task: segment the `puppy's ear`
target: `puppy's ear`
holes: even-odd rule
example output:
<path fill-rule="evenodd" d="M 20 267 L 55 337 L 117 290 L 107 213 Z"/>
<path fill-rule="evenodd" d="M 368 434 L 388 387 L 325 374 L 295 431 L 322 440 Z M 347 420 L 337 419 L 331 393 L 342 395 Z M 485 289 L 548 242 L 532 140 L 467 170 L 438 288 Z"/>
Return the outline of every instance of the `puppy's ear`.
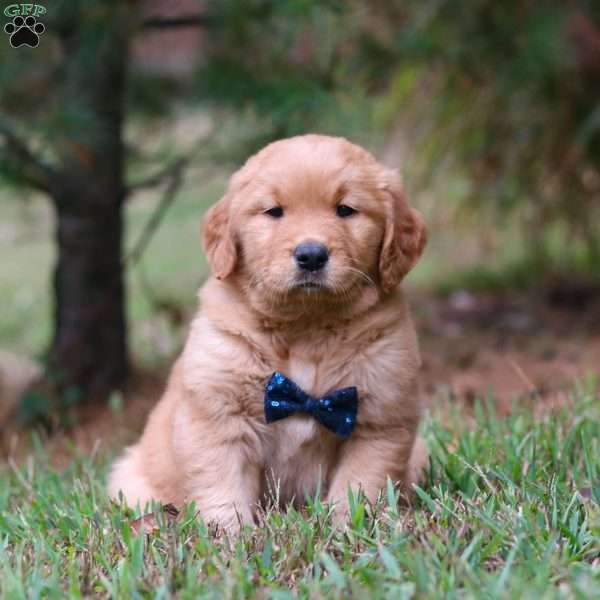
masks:
<path fill-rule="evenodd" d="M 404 189 L 399 175 L 393 171 L 386 171 L 381 187 L 389 198 L 384 235 L 379 261 L 379 272 L 381 287 L 385 293 L 392 291 L 412 268 L 421 256 L 427 241 L 427 232 L 423 218 L 419 212 L 409 207 L 405 195 Z"/>
<path fill-rule="evenodd" d="M 223 198 L 209 209 L 203 221 L 202 232 L 203 246 L 213 273 L 217 279 L 223 279 L 227 277 L 234 271 L 237 260 L 237 249 L 230 222 L 230 198 L 227 193 Z"/>

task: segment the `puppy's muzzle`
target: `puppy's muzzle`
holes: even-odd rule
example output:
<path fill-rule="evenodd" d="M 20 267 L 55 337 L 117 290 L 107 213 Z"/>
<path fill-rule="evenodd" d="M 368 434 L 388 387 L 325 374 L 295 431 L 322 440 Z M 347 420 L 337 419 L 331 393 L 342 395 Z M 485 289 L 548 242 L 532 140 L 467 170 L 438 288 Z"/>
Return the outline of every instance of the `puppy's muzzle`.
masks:
<path fill-rule="evenodd" d="M 297 265 L 300 269 L 311 272 L 315 272 L 320 270 L 327 264 L 329 257 L 329 253 L 327 247 L 320 243 L 314 242 L 305 242 L 298 245 L 295 249 L 293 255 Z"/>

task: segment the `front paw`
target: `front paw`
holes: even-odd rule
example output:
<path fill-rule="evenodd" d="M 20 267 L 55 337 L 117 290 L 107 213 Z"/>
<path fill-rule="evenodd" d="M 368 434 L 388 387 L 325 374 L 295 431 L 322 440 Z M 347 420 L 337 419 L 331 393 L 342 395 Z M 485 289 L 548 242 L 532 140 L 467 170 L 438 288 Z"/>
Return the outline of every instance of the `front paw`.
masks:
<path fill-rule="evenodd" d="M 348 527 L 360 528 L 366 519 L 372 517 L 374 513 L 374 507 L 379 497 L 379 490 L 370 494 L 365 493 L 364 488 L 360 485 L 356 487 L 349 487 L 345 495 L 328 496 L 327 502 L 331 507 L 332 522 L 336 527 L 344 529 Z"/>
<path fill-rule="evenodd" d="M 405 494 L 409 497 L 413 496 L 414 492 L 413 484 L 420 485 L 425 477 L 429 461 L 429 454 L 426 442 L 422 437 L 417 436 L 414 442 L 410 457 L 406 476 L 402 487 Z"/>
<path fill-rule="evenodd" d="M 327 501 L 330 506 L 331 521 L 333 526 L 338 529 L 346 529 L 350 522 L 351 513 L 348 501 L 347 499 L 339 499 L 328 499 Z"/>
<path fill-rule="evenodd" d="M 350 524 L 350 513 L 347 507 L 341 508 L 335 507 L 332 513 L 332 523 L 333 527 L 337 529 L 344 530 L 348 528 Z"/>
<path fill-rule="evenodd" d="M 255 522 L 251 511 L 238 511 L 231 508 L 215 510 L 209 512 L 201 513 L 204 520 L 207 524 L 215 525 L 219 531 L 234 536 L 239 535 L 244 527 L 249 526 L 254 526 Z"/>

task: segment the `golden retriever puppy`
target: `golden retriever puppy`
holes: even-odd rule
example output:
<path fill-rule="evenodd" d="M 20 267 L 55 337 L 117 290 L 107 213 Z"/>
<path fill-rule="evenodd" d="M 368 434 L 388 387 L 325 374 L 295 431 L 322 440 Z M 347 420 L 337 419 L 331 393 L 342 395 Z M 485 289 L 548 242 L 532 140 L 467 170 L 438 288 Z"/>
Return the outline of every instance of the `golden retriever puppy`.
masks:
<path fill-rule="evenodd" d="M 368 152 L 344 139 L 317 135 L 307 135 L 274 142 L 252 157 L 232 178 L 224 197 L 207 212 L 203 227 L 204 246 L 213 275 L 199 292 L 200 306 L 184 349 L 174 367 L 164 396 L 151 414 L 142 437 L 115 464 L 110 475 L 109 492 L 115 498 L 121 491 L 129 505 L 143 505 L 152 499 L 179 504 L 194 500 L 203 518 L 231 529 L 253 522 L 254 510 L 270 490 L 277 489 L 281 503 L 300 500 L 320 487 L 327 501 L 335 504 L 337 517 L 345 515 L 349 487 L 375 499 L 389 477 L 409 488 L 427 459 L 426 448 L 415 436 L 422 411 L 415 387 L 420 360 L 416 336 L 399 283 L 421 256 L 427 237 L 421 216 L 408 206 L 398 174 L 381 166 Z M 281 410 L 280 399 L 289 410 L 282 415 L 267 412 Z"/>

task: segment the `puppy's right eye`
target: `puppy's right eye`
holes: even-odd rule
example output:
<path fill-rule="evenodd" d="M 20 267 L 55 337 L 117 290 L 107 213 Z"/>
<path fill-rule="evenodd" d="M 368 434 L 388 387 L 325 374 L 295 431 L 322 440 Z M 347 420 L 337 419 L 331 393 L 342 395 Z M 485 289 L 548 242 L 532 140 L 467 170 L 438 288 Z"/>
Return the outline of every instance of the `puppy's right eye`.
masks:
<path fill-rule="evenodd" d="M 267 210 L 262 213 L 270 216 L 274 218 L 279 218 L 283 217 L 284 211 L 283 213 L 283 208 L 279 206 L 277 206 Z"/>
<path fill-rule="evenodd" d="M 339 217 L 344 218 L 349 217 L 356 213 L 356 209 L 353 208 L 347 205 L 342 204 L 338 204 L 336 208 L 336 212 Z"/>

